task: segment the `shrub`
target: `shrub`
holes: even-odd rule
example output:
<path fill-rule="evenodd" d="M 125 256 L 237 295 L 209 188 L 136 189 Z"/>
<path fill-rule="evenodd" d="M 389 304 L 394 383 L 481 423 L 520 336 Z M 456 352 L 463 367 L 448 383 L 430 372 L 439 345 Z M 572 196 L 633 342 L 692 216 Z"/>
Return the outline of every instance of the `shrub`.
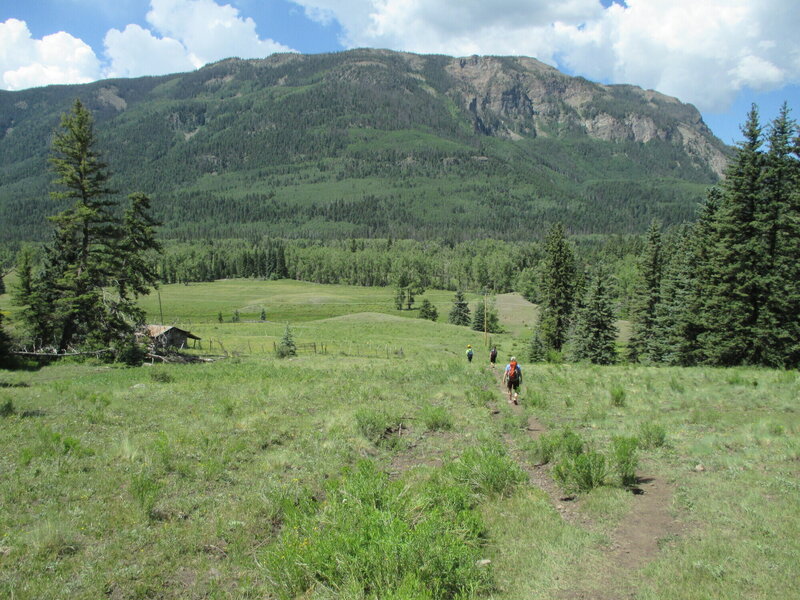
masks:
<path fill-rule="evenodd" d="M 0 417 L 4 417 L 3 418 L 12 416 L 17 413 L 11 398 L 7 398 L 4 400 L 0 400 Z"/>
<path fill-rule="evenodd" d="M 566 456 L 554 467 L 553 474 L 555 478 L 567 492 L 586 492 L 605 484 L 608 474 L 608 468 L 605 456 L 595 451 L 588 451 L 575 456 Z"/>
<path fill-rule="evenodd" d="M 584 449 L 584 443 L 581 437 L 568 428 L 566 428 L 558 432 L 549 432 L 542 435 L 534 442 L 531 449 L 531 453 L 533 460 L 539 464 L 546 464 L 551 462 L 558 457 L 573 457 L 582 453 Z"/>
<path fill-rule="evenodd" d="M 611 451 L 612 459 L 615 471 L 619 477 L 620 483 L 624 486 L 630 486 L 636 483 L 636 469 L 638 465 L 638 458 L 637 453 L 638 441 L 637 437 L 615 436 L 612 438 Z"/>
<path fill-rule="evenodd" d="M 666 442 L 666 432 L 663 426 L 649 422 L 641 424 L 639 433 L 640 447 L 644 449 L 658 448 L 664 446 Z"/>
<path fill-rule="evenodd" d="M 490 442 L 478 447 L 469 448 L 455 461 L 449 464 L 446 472 L 458 483 L 467 486 L 472 492 L 482 496 L 507 495 L 518 484 L 527 480 L 527 476 L 517 464 L 507 455 L 503 446 L 495 442 Z"/>
<path fill-rule="evenodd" d="M 427 405 L 421 410 L 420 417 L 425 425 L 427 430 L 432 431 L 450 431 L 453 427 L 453 417 L 447 410 L 439 406 Z"/>
<path fill-rule="evenodd" d="M 159 369 L 155 369 L 150 372 L 150 378 L 153 382 L 162 383 L 170 383 L 174 381 L 173 376 L 169 372 Z"/>
<path fill-rule="evenodd" d="M 614 386 L 610 391 L 611 404 L 615 407 L 625 407 L 625 402 L 626 394 L 624 389 L 620 386 Z"/>
<path fill-rule="evenodd" d="M 355 416 L 358 429 L 369 441 L 376 445 L 390 448 L 396 447 L 400 442 L 399 436 L 402 430 L 402 418 L 397 415 L 392 415 L 381 409 L 363 408 L 356 411 Z"/>

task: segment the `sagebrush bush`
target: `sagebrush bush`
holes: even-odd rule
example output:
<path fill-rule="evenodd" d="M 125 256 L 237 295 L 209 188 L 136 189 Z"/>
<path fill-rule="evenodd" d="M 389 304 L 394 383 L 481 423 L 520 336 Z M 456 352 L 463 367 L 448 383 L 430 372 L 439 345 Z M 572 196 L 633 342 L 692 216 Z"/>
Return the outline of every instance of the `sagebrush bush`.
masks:
<path fill-rule="evenodd" d="M 426 429 L 430 431 L 450 431 L 453 427 L 453 417 L 446 409 L 440 406 L 428 405 L 420 411 L 420 417 L 425 425 Z"/>
<path fill-rule="evenodd" d="M 604 454 L 591 450 L 575 456 L 566 456 L 553 468 L 553 475 L 567 492 L 587 492 L 606 483 L 608 476 L 608 466 Z"/>
<path fill-rule="evenodd" d="M 666 442 L 666 431 L 664 427 L 656 423 L 650 422 L 640 424 L 639 437 L 640 447 L 644 449 L 650 449 L 664 446 Z"/>
<path fill-rule="evenodd" d="M 638 460 L 637 451 L 639 443 L 637 437 L 617 436 L 613 436 L 611 444 L 611 456 L 614 469 L 619 478 L 620 482 L 623 486 L 630 486 L 636 483 L 636 475 L 635 471 L 638 466 Z"/>

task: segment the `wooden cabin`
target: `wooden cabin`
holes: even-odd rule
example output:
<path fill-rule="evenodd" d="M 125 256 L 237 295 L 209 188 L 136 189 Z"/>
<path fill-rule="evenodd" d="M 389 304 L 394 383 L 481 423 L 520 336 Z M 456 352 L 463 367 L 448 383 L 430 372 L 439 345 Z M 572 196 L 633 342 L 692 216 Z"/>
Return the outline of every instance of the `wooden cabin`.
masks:
<path fill-rule="evenodd" d="M 157 348 L 168 348 L 170 347 L 180 349 L 187 347 L 188 339 L 197 340 L 202 339 L 189 332 L 174 326 L 154 325 L 147 325 L 144 332 L 149 338 L 152 345 Z"/>

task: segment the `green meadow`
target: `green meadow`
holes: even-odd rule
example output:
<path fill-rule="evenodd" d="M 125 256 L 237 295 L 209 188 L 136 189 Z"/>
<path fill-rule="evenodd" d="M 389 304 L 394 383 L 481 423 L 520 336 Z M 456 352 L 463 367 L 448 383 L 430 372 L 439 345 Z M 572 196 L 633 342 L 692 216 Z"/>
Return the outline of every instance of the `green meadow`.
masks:
<path fill-rule="evenodd" d="M 415 318 L 418 311 L 396 311 L 390 289 L 237 280 L 163 287 L 143 302 L 151 321 L 176 324 L 203 338 L 191 353 L 217 356 L 213 363 L 156 364 L 130 368 L 87 361 L 0 372 L 0 598 L 62 598 L 479 599 L 514 600 L 564 598 L 718 599 L 799 598 L 800 548 L 800 379 L 795 371 L 522 363 L 525 377 L 518 408 L 505 403 L 481 333 L 446 324 L 453 293 L 433 290 L 422 294 L 438 307 L 438 323 Z M 494 299 L 507 334 L 493 334 L 503 365 L 512 353 L 522 357 L 535 308 L 512 294 Z M 583 457 L 593 456 L 595 486 L 582 488 L 581 459 L 568 454 L 564 440 L 577 441 Z M 272 350 L 288 325 L 301 351 L 295 358 L 277 359 Z M 648 504 L 666 525 L 659 529 L 642 517 L 641 507 L 653 497 L 651 480 L 664 492 L 660 504 Z M 636 532 L 654 536 L 653 549 L 633 562 L 619 548 L 637 549 Z M 473 364 L 463 357 L 467 343 L 478 350 Z M 0 307 L 14 314 L 6 294 Z"/>

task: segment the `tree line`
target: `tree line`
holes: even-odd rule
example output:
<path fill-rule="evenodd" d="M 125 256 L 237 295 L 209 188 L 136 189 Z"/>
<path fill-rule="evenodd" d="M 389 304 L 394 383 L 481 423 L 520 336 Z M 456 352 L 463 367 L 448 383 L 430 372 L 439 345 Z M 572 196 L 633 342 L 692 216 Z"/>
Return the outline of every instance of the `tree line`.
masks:
<path fill-rule="evenodd" d="M 324 240 L 269 238 L 156 242 L 149 198 L 140 193 L 129 195 L 127 210 L 122 210 L 108 186 L 108 170 L 94 149 L 91 114 L 77 101 L 54 139 L 52 165 L 60 190 L 53 199 L 73 204 L 53 218 L 53 239 L 37 250 L 27 246 L 19 253 L 16 266 L 20 284 L 13 292 L 21 311 L 24 334 L 31 344 L 63 350 L 80 346 L 118 348 L 120 354 L 135 327 L 144 320 L 135 300 L 159 281 L 169 283 L 204 281 L 230 277 L 287 278 L 316 282 L 388 287 L 398 308 L 412 309 L 416 297 L 431 287 L 456 291 L 448 321 L 491 331 L 499 329 L 494 308 L 484 304 L 470 316 L 462 293 L 467 290 L 489 293 L 518 292 L 541 307 L 541 316 L 528 345 L 530 360 L 575 359 L 607 364 L 619 360 L 680 365 L 729 365 L 750 364 L 792 367 L 800 364 L 800 272 L 796 257 L 800 255 L 800 155 L 797 125 L 786 108 L 765 128 L 754 106 L 743 128 L 744 136 L 720 186 L 711 188 L 695 222 L 666 229 L 655 219 L 645 236 L 570 237 L 561 222 L 552 223 L 543 241 L 514 242 L 485 239 L 468 242 L 349 238 Z M 622 317 L 632 321 L 632 335 L 625 354 L 616 347 L 615 320 Z M 420 316 L 437 320 L 436 309 L 424 301 Z M 9 337 L 0 335 L 0 350 L 7 353 Z M 0 252 L 0 263 L 8 264 L 9 251 Z M 331 210 L 350 210 L 336 203 Z"/>

